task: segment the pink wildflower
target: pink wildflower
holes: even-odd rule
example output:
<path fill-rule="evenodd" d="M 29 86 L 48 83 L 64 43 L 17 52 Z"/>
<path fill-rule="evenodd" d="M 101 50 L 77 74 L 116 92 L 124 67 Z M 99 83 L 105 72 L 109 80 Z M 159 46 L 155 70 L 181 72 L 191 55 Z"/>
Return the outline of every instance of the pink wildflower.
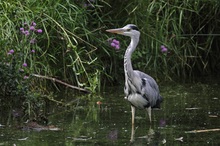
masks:
<path fill-rule="evenodd" d="M 43 32 L 42 29 L 38 29 L 37 31 L 38 33 L 42 33 Z"/>
<path fill-rule="evenodd" d="M 23 65 L 23 67 L 27 67 L 27 63 L 23 63 L 22 67 Z"/>

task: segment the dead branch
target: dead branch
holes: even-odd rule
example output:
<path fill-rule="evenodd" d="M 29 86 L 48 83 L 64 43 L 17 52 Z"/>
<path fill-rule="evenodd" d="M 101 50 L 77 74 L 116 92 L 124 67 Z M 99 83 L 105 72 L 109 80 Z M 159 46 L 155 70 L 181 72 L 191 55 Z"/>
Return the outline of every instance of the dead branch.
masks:
<path fill-rule="evenodd" d="M 198 133 L 209 132 L 220 131 L 220 129 L 218 128 L 214 129 L 210 129 L 198 130 L 187 131 L 184 133 Z"/>
<path fill-rule="evenodd" d="M 39 78 L 47 79 L 50 80 L 54 82 L 57 82 L 73 89 L 74 89 L 85 92 L 90 93 L 90 91 L 82 88 L 71 85 L 58 79 L 52 77 L 44 76 L 36 74 L 33 74 L 31 75 Z"/>

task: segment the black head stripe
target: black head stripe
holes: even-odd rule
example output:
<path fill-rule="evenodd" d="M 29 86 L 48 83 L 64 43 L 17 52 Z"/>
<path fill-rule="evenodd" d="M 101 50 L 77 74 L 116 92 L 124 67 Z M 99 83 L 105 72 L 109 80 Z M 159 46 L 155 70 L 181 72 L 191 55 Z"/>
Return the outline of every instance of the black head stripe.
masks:
<path fill-rule="evenodd" d="M 139 31 L 138 27 L 134 25 L 131 25 L 130 27 L 131 29 Z"/>

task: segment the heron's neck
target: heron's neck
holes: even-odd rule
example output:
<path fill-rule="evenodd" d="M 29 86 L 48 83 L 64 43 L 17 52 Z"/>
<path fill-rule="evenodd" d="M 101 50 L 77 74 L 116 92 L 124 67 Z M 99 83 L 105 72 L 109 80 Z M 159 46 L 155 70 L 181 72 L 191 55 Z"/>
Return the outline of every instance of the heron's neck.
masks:
<path fill-rule="evenodd" d="M 130 44 L 127 49 L 125 53 L 124 60 L 124 68 L 125 76 L 127 79 L 128 75 L 129 77 L 133 76 L 133 69 L 131 61 L 131 56 L 134 51 L 135 50 L 137 45 L 139 41 L 139 36 L 135 36 L 137 37 L 131 37 L 131 41 Z"/>

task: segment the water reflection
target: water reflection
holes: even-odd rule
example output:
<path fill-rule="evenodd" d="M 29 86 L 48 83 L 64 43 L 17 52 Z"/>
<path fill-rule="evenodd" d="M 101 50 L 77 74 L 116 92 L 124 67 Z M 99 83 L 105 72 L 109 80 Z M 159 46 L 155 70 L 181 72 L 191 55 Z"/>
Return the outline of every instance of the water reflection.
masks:
<path fill-rule="evenodd" d="M 115 141 L 118 140 L 118 130 L 116 129 L 111 131 L 107 134 L 107 138 L 111 141 Z"/>
<path fill-rule="evenodd" d="M 144 139 L 148 145 L 149 144 L 152 142 L 152 141 L 155 135 L 155 133 L 153 129 L 152 129 L 150 125 L 149 130 L 146 130 L 146 135 L 144 136 L 138 137 L 138 139 Z M 131 137 L 130 142 L 133 143 L 135 142 L 135 132 L 136 130 L 133 124 L 132 126 L 131 133 Z"/>
<path fill-rule="evenodd" d="M 220 129 L 220 113 L 219 106 L 220 100 L 219 85 L 195 84 L 197 85 L 167 85 L 161 87 L 161 92 L 165 99 L 160 110 L 153 110 L 152 115 L 152 122 L 151 125 L 144 110 L 136 110 L 135 125 L 131 128 L 131 115 L 130 106 L 126 100 L 124 100 L 123 87 L 108 89 L 109 93 L 104 93 L 100 96 L 93 96 L 85 97 L 76 104 L 78 105 L 67 109 L 54 106 L 48 119 L 48 123 L 62 129 L 61 131 L 23 131 L 12 126 L 14 125 L 7 126 L 7 119 L 4 119 L 5 112 L 1 110 L 0 127 L 0 145 L 11 145 L 15 144 L 20 146 L 31 145 L 64 145 L 68 146 L 85 145 L 89 146 L 98 145 L 151 145 L 155 146 L 160 145 L 220 145 L 220 133 L 216 129 Z M 13 111 L 14 116 L 20 115 L 18 110 Z M 197 133 L 191 133 L 195 130 L 200 131 Z M 133 143 L 129 143 L 131 139 Z M 80 99 L 82 97 L 76 97 Z"/>

